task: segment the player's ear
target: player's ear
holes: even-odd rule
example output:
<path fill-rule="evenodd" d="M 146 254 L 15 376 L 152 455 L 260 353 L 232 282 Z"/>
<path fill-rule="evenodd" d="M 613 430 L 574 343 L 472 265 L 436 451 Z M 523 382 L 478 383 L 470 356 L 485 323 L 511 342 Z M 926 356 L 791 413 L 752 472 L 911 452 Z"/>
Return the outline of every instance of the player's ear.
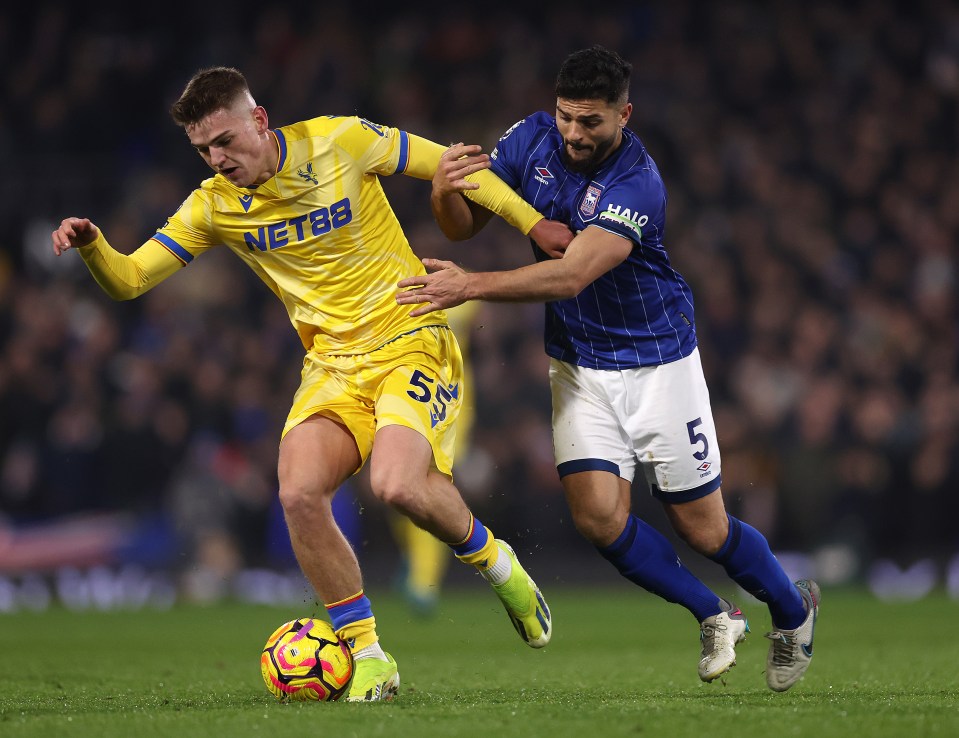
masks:
<path fill-rule="evenodd" d="M 623 127 L 628 123 L 633 107 L 630 102 L 626 102 L 623 106 L 620 112 L 620 126 Z"/>
<path fill-rule="evenodd" d="M 267 110 L 262 106 L 256 106 L 253 110 L 253 116 L 257 132 L 258 133 L 263 133 L 267 131 L 269 127 Z"/>

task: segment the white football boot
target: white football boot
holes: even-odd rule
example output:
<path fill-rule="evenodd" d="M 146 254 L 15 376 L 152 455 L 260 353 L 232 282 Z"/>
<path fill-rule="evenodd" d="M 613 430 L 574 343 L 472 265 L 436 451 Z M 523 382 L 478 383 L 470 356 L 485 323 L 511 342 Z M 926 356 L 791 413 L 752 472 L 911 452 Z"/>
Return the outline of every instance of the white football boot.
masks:
<path fill-rule="evenodd" d="M 701 633 L 702 653 L 698 668 L 700 679 L 705 682 L 710 682 L 728 672 L 736 663 L 735 645 L 743 640 L 749 631 L 748 622 L 740 609 L 730 602 L 723 600 L 726 609 L 719 613 L 704 620 L 701 624 Z"/>
<path fill-rule="evenodd" d="M 795 583 L 807 606 L 807 615 L 801 626 L 790 630 L 778 628 L 773 624 L 774 630 L 766 635 L 771 641 L 767 657 L 766 680 L 770 689 L 779 692 L 786 691 L 802 678 L 813 656 L 813 639 L 820 601 L 820 589 L 817 583 L 811 580 L 803 579 Z"/>

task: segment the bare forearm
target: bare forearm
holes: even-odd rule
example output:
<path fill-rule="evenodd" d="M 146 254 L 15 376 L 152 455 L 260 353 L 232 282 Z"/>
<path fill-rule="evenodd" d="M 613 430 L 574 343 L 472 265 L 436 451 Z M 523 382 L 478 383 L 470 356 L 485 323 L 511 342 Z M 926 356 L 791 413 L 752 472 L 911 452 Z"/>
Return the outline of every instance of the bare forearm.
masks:
<path fill-rule="evenodd" d="M 396 296 L 397 303 L 417 306 L 410 314 L 414 317 L 458 305 L 469 300 L 508 302 L 547 302 L 576 297 L 588 285 L 624 261 L 633 247 L 630 240 L 591 225 L 571 241 L 562 258 L 554 258 L 509 271 L 468 273 L 452 262 L 426 258 L 423 262 L 429 274 L 406 277 L 397 284 L 401 291 Z"/>
<path fill-rule="evenodd" d="M 544 302 L 572 298 L 579 294 L 586 285 L 562 260 L 549 260 L 507 271 L 468 273 L 467 299 L 503 302 Z"/>
<path fill-rule="evenodd" d="M 431 208 L 436 222 L 445 236 L 452 241 L 459 241 L 469 239 L 477 232 L 472 210 L 468 202 L 458 193 L 439 194 L 434 190 L 431 196 Z"/>

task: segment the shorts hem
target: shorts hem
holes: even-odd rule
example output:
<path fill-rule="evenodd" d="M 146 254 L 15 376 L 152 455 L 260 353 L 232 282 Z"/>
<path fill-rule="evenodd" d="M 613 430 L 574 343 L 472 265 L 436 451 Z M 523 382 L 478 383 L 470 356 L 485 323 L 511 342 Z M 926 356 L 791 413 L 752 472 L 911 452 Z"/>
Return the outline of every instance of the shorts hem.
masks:
<path fill-rule="evenodd" d="M 721 487 L 721 475 L 706 483 L 697 487 L 691 489 L 674 491 L 664 491 L 655 485 L 651 485 L 651 491 L 654 497 L 663 502 L 672 503 L 682 503 L 697 500 L 710 494 Z"/>
<path fill-rule="evenodd" d="M 613 473 L 617 476 L 622 477 L 619 465 L 604 459 L 593 459 L 580 459 L 564 462 L 557 465 L 557 470 L 561 478 L 574 473 L 589 471 L 604 471 Z"/>

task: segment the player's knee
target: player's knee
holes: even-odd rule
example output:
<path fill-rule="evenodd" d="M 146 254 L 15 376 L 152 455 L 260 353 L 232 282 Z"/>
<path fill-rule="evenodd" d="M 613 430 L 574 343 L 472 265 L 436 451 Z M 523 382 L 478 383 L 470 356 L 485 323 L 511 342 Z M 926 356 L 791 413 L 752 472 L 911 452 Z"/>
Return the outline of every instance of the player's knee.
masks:
<path fill-rule="evenodd" d="M 405 512 L 412 507 L 416 491 L 413 484 L 396 474 L 394 469 L 392 474 L 377 473 L 371 469 L 370 485 L 373 493 L 378 499 L 401 512 Z"/>
<path fill-rule="evenodd" d="M 680 538 L 696 552 L 706 556 L 712 556 L 720 550 L 725 542 L 727 533 L 725 527 L 718 525 L 706 525 L 692 526 L 676 525 L 675 529 Z"/>
<path fill-rule="evenodd" d="M 616 539 L 625 525 L 625 520 L 620 524 L 612 515 L 604 514 L 600 511 L 579 509 L 573 512 L 572 517 L 575 528 L 588 541 L 597 546 L 604 546 Z"/>
<path fill-rule="evenodd" d="M 325 515 L 331 515 L 331 496 L 319 490 L 291 482 L 280 484 L 279 495 L 279 500 L 286 516 L 296 519 L 309 518 Z"/>
<path fill-rule="evenodd" d="M 728 518 L 722 499 L 721 490 L 718 489 L 708 495 L 693 502 L 666 506 L 667 513 L 673 528 L 677 535 L 697 553 L 710 557 L 717 553 L 723 546 L 728 535 L 729 525 Z"/>

